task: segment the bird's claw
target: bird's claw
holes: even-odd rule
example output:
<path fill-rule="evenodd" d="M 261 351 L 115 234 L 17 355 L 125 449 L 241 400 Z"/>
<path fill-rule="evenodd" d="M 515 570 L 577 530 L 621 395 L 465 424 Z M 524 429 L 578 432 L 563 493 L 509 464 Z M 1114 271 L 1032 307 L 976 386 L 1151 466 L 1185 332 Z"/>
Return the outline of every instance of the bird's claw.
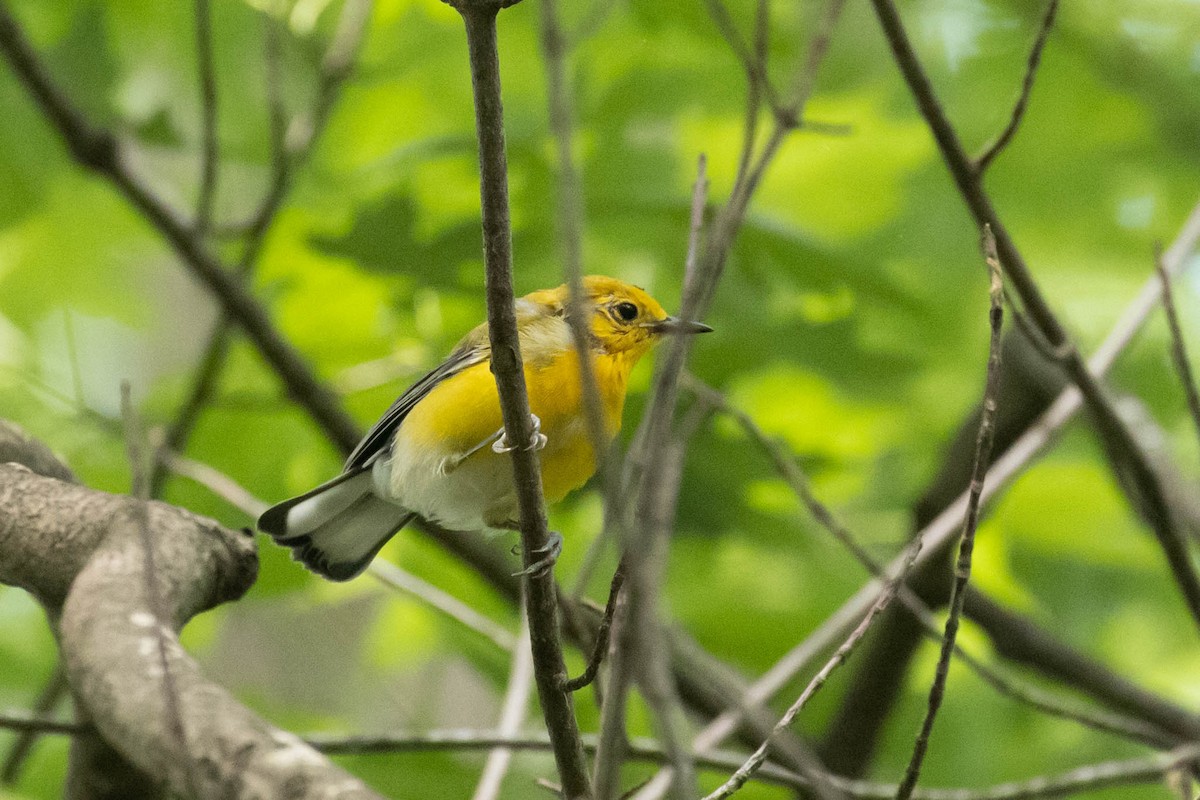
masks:
<path fill-rule="evenodd" d="M 514 577 L 520 577 L 524 576 L 535 577 L 541 576 L 550 570 L 557 561 L 563 549 L 563 538 L 561 534 L 555 531 L 549 531 L 548 539 L 546 545 L 533 551 L 536 555 L 544 555 L 544 557 L 533 563 L 521 571 L 514 573 Z"/>
<path fill-rule="evenodd" d="M 524 449 L 531 451 L 537 451 L 543 449 L 548 442 L 548 437 L 540 431 L 540 418 L 535 414 L 531 413 L 532 433 L 531 439 Z M 517 447 L 508 443 L 504 430 L 502 429 L 498 438 L 491 446 L 494 453 L 503 454 L 514 451 Z"/>

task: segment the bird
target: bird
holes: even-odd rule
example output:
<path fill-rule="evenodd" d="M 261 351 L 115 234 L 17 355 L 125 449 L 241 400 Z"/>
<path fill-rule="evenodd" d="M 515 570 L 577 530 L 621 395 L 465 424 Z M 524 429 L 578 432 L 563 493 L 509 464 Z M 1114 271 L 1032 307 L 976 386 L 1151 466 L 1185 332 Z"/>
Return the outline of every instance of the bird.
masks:
<path fill-rule="evenodd" d="M 293 552 L 293 558 L 329 580 L 344 581 L 359 575 L 397 532 L 417 516 L 452 530 L 520 529 L 512 471 L 496 385 L 491 371 L 489 334 L 486 321 L 468 333 L 444 361 L 405 390 L 351 452 L 340 475 L 301 495 L 272 506 L 258 518 L 258 528 Z M 539 450 L 544 499 L 552 504 L 583 485 L 597 469 L 597 455 L 585 412 L 579 358 L 568 320 L 569 292 L 567 284 L 526 294 L 514 302 L 534 435 L 526 447 Z M 593 274 L 583 278 L 590 359 L 599 395 L 606 446 L 619 432 L 630 372 L 654 344 L 671 334 L 691 334 L 712 331 L 708 324 L 671 317 L 646 290 L 614 278 Z M 561 549 L 561 536 L 552 543 Z"/>

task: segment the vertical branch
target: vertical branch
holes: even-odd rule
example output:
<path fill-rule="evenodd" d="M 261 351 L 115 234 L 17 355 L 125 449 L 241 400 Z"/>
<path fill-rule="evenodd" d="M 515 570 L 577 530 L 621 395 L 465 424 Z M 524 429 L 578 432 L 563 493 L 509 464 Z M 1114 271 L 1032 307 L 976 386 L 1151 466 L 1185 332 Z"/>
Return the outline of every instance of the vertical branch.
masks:
<path fill-rule="evenodd" d="M 216 80 L 213 54 L 211 0 L 195 0 L 194 8 L 198 74 L 201 105 L 202 146 L 201 161 L 201 176 L 195 215 L 194 228 L 197 234 L 202 235 L 206 233 L 211 223 L 215 196 L 218 166 L 217 116 L 218 112 Z"/>
<path fill-rule="evenodd" d="M 533 664 L 528 621 L 524 616 L 513 652 L 509 680 L 496 733 L 507 738 L 517 735 L 524 720 L 533 680 Z M 494 800 L 498 797 L 513 754 L 511 748 L 499 747 L 490 752 L 472 800 Z"/>
<path fill-rule="evenodd" d="M 544 0 L 540 3 L 541 21 L 541 39 L 545 57 L 550 128 L 554 138 L 558 164 L 557 219 L 564 271 L 568 288 L 567 319 L 578 358 L 585 419 L 595 458 L 603 480 L 608 483 L 605 453 L 607 448 L 602 406 L 591 356 L 590 335 L 591 308 L 583 287 L 583 256 L 584 204 L 579 175 L 572 153 L 572 111 L 566 73 L 566 42 L 558 16 L 557 0 Z"/>
<path fill-rule="evenodd" d="M 1185 347 L 1182 329 L 1173 297 L 1171 285 L 1171 277 L 1163 262 L 1160 246 L 1155 255 L 1156 269 L 1161 282 L 1162 300 L 1171 340 L 1171 352 L 1173 361 L 1184 390 L 1189 411 L 1198 434 L 1200 437 L 1200 397 Z"/>
<path fill-rule="evenodd" d="M 529 443 L 533 433 L 516 323 L 513 288 L 511 238 L 503 114 L 496 33 L 497 4 L 463 0 L 455 6 L 465 23 L 474 96 L 479 152 L 481 202 L 491 366 L 496 380 L 507 442 Z M 566 672 L 559 637 L 556 590 L 550 568 L 527 575 L 527 607 L 538 690 L 566 800 L 592 796 L 571 695 L 565 690 Z M 512 451 L 513 475 L 520 516 L 523 558 L 527 569 L 550 549 L 538 457 L 535 450 L 520 446 Z"/>
<path fill-rule="evenodd" d="M 634 678 L 640 678 L 666 743 L 673 756 L 674 775 L 671 787 L 677 798 L 694 796 L 695 780 L 688 751 L 676 734 L 672 699 L 675 691 L 666 672 L 658 601 L 669 536 L 673 524 L 683 456 L 683 447 L 671 443 L 671 421 L 678 389 L 678 379 L 685 357 L 686 337 L 679 336 L 671 344 L 670 356 L 656 372 L 654 398 L 637 434 L 634 452 L 624 478 L 628 492 L 636 492 L 636 502 L 626 502 L 622 526 L 625 552 L 622 561 L 628 574 L 628 609 L 614 624 L 611 678 L 602 713 L 601 741 L 596 760 L 597 799 L 608 800 L 619 795 L 619 776 L 624 747 L 624 705 Z M 696 261 L 708 185 L 705 158 L 700 157 L 693 191 L 683 293 L 685 298 L 680 318 L 688 320 L 693 312 L 686 299 L 699 296 L 698 284 L 712 278 L 712 270 L 702 270 Z"/>
<path fill-rule="evenodd" d="M 999 385 L 1001 350 L 1000 345 L 1003 315 L 1003 292 L 1000 263 L 996 251 L 996 244 L 990 228 L 985 225 L 983 238 L 990 279 L 990 339 L 984 395 L 967 508 L 951 592 L 949 611 L 934 680 L 930 690 L 927 711 L 916 740 L 911 758 L 896 794 L 896 800 L 909 800 L 916 786 L 934 722 L 944 696 L 945 687 L 965 598 L 965 591 L 970 577 L 974 538 L 978 522 L 981 496 L 990 458 L 995 425 Z"/>

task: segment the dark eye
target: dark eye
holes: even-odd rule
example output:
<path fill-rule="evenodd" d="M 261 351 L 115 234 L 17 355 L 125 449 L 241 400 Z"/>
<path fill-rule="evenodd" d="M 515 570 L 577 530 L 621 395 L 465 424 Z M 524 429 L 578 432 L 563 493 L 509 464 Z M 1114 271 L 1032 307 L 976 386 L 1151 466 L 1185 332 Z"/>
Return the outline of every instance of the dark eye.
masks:
<path fill-rule="evenodd" d="M 638 308 L 633 302 L 621 302 L 615 306 L 615 314 L 622 320 L 628 322 L 633 321 L 638 315 Z"/>

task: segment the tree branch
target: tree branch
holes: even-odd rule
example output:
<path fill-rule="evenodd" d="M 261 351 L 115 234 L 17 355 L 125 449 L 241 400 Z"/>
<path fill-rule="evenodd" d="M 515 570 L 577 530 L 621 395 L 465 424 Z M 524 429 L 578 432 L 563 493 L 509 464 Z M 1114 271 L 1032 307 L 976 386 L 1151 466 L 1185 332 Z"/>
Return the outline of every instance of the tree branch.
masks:
<path fill-rule="evenodd" d="M 201 165 L 201 177 L 195 213 L 194 230 L 201 235 L 205 234 L 211 224 L 219 161 L 217 127 L 218 106 L 215 69 L 213 62 L 212 17 L 210 0 L 194 0 L 198 82 L 201 102 L 201 134 L 202 142 Z"/>
<path fill-rule="evenodd" d="M 226 691 L 204 679 L 178 642 L 176 631 L 187 619 L 217 604 L 238 598 L 254 580 L 257 563 L 253 539 L 176 508 L 98 492 L 33 473 L 21 465 L 0 464 L 0 581 L 28 590 L 59 619 L 59 637 L 67 674 L 76 696 L 99 733 L 127 759 L 175 792 L 187 792 L 189 772 L 194 777 L 201 796 L 260 797 L 285 785 L 301 788 L 297 798 L 331 797 L 378 800 L 378 796 L 291 735 L 270 726 L 235 701 Z M 166 623 L 160 626 L 146 596 L 128 589 L 145 584 L 147 571 L 138 515 L 144 513 L 154 534 L 152 544 L 167 613 Z M 177 698 L 188 728 L 187 752 L 182 752 L 165 719 L 164 674 L 154 643 L 160 631 L 164 637 Z M 8 458 L 18 449 L 8 427 L 0 425 L 0 440 L 9 439 Z"/>
<path fill-rule="evenodd" d="M 918 779 L 936 716 L 942 702 L 971 570 L 974 538 L 978 523 L 983 484 L 988 469 L 994 436 L 999 385 L 1003 312 L 1003 290 L 1001 278 L 1001 267 L 990 227 L 985 224 L 983 239 L 990 280 L 990 338 L 985 387 L 966 512 L 951 592 L 949 613 L 933 681 L 929 694 L 928 707 L 914 746 L 912 755 L 896 794 L 896 800 L 909 800 Z"/>
<path fill-rule="evenodd" d="M 1148 521 L 1166 557 L 1168 565 L 1196 625 L 1200 628 L 1200 580 L 1192 563 L 1184 539 L 1175 522 L 1159 481 L 1140 446 L 1113 407 L 1104 389 L 1080 356 L 1064 328 L 1042 296 L 1020 252 L 1001 222 L 982 186 L 979 174 L 966 154 L 940 104 L 908 38 L 892 0 L 872 0 L 872 4 L 903 75 L 937 143 L 944 160 L 964 200 L 979 227 L 990 226 L 996 239 L 998 254 L 1010 281 L 1021 298 L 1031 318 L 1051 346 L 1068 353 L 1063 362 L 1064 368 L 1079 389 L 1095 421 L 1100 440 L 1106 449 L 1121 454 L 1129 470 L 1126 488 L 1137 493 L 1148 512 Z"/>
<path fill-rule="evenodd" d="M 0 2 L 0 51 L 62 138 L 76 162 L 107 178 L 118 190 L 168 242 L 193 274 L 215 295 L 281 379 L 290 397 L 304 407 L 333 442 L 349 449 L 358 439 L 358 428 L 332 392 L 317 378 L 301 355 L 274 328 L 264 307 L 254 298 L 242 280 L 229 272 L 187 225 L 129 166 L 122 146 L 110 131 L 93 127 L 51 79 L 6 4 Z"/>
<path fill-rule="evenodd" d="M 1025 113 L 1031 93 L 1043 50 L 1054 22 L 1060 0 L 1050 0 L 1029 55 L 1020 94 L 1012 110 L 1008 123 L 997 137 L 973 162 L 974 170 L 981 175 L 985 172 L 993 159 L 1001 153 L 1015 135 Z"/>
<path fill-rule="evenodd" d="M 1170 335 L 1172 359 L 1183 388 L 1191 418 L 1196 429 L 1198 437 L 1200 437 L 1200 397 L 1185 346 L 1182 329 L 1173 297 L 1171 286 L 1171 276 L 1163 264 L 1161 252 L 1157 252 L 1155 258 L 1157 274 L 1161 283 L 1162 301 Z"/>
<path fill-rule="evenodd" d="M 514 484 L 519 509 L 523 560 L 527 570 L 549 551 L 550 538 L 546 519 L 537 451 L 523 445 L 534 437 L 515 315 L 506 156 L 495 20 L 501 5 L 494 2 L 463 0 L 455 5 L 465 23 L 474 96 L 479 150 L 481 199 L 491 364 L 498 391 L 506 439 L 518 445 L 511 453 Z M 551 569 L 543 569 L 526 576 L 527 613 L 531 630 L 536 680 L 546 724 L 555 747 L 555 757 L 566 800 L 590 798 L 591 791 L 570 693 L 564 687 L 567 675 L 559 638 L 556 591 Z"/>
<path fill-rule="evenodd" d="M 271 131 L 271 178 L 267 189 L 252 217 L 244 239 L 236 270 L 243 277 L 248 276 L 256 266 L 266 238 L 291 188 L 295 173 L 311 153 L 325 127 L 329 114 L 353 68 L 354 59 L 364 36 L 373 0 L 345 0 L 335 33 L 320 66 L 317 97 L 312 111 L 307 117 L 298 115 L 291 124 L 303 130 L 299 140 L 289 145 L 279 72 L 279 22 L 266 15 L 265 72 Z M 190 389 L 164 436 L 161 449 L 182 454 L 203 411 L 213 399 L 231 346 L 234 317 L 224 308 L 211 333 Z M 151 473 L 151 495 L 159 496 L 166 477 L 162 462 L 157 459 Z M 333 439 L 344 450 L 353 447 L 354 441 Z"/>

